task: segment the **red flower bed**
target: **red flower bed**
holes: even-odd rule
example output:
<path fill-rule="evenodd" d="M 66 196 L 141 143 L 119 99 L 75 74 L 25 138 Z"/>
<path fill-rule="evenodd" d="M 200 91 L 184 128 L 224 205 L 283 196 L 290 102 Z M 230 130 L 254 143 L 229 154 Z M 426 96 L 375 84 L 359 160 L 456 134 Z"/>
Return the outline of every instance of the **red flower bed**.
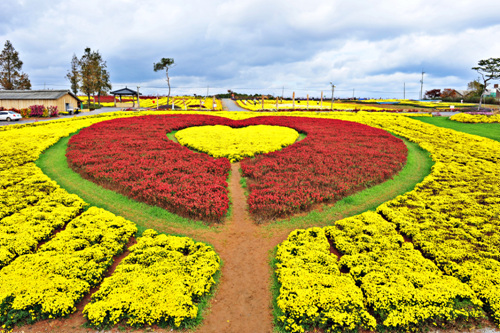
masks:
<path fill-rule="evenodd" d="M 237 128 L 260 124 L 286 126 L 307 134 L 307 138 L 282 150 L 242 161 L 241 165 L 244 175 L 249 178 L 249 210 L 255 217 L 266 219 L 284 216 L 309 209 L 315 204 L 335 201 L 360 189 L 385 181 L 401 169 L 406 160 L 407 150 L 403 142 L 382 130 L 355 123 L 337 120 L 289 117 L 260 117 L 237 121 L 224 118 L 202 115 L 159 115 L 116 119 L 95 124 L 82 130 L 69 141 L 67 155 L 70 166 L 85 177 L 103 186 L 117 191 L 138 200 L 161 207 L 180 215 L 210 221 L 220 221 L 228 210 L 227 184 L 226 179 L 231 165 L 226 158 L 215 159 L 207 155 L 195 152 L 167 139 L 166 134 L 172 131 L 194 126 L 221 124 Z"/>
<path fill-rule="evenodd" d="M 309 209 L 315 204 L 336 201 L 355 192 L 382 182 L 390 178 L 405 165 L 407 154 L 407 148 L 401 140 L 382 130 L 355 123 L 337 120 L 288 117 L 283 117 L 279 120 L 273 117 L 268 117 L 270 122 L 294 128 L 300 132 L 307 133 L 307 138 L 282 150 L 242 161 L 241 166 L 244 176 L 250 178 L 248 203 L 250 212 L 255 216 L 266 219 L 285 216 Z"/>
<path fill-rule="evenodd" d="M 95 124 L 82 130 L 71 138 L 66 155 L 70 166 L 86 178 L 95 182 L 104 187 L 115 190 L 127 196 L 149 204 L 159 206 L 182 216 L 209 221 L 219 221 L 226 214 L 229 204 L 226 179 L 231 166 L 227 159 L 215 159 L 207 155 L 193 152 L 183 146 L 168 139 L 166 134 L 174 130 L 206 123 L 205 117 L 193 116 L 147 116 L 111 120 Z M 211 117 L 217 120 L 221 118 Z"/>

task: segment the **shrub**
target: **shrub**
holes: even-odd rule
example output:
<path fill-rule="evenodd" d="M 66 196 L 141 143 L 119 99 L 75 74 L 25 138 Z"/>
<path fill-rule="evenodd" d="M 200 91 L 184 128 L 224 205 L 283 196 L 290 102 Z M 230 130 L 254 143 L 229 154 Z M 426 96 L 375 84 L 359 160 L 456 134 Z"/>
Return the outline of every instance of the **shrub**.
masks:
<path fill-rule="evenodd" d="M 30 117 L 44 117 L 44 109 L 45 109 L 43 105 L 31 105 L 33 106 L 29 106 L 29 111 Z"/>
<path fill-rule="evenodd" d="M 48 109 L 49 117 L 57 117 L 59 113 L 57 107 L 58 106 L 49 106 Z"/>

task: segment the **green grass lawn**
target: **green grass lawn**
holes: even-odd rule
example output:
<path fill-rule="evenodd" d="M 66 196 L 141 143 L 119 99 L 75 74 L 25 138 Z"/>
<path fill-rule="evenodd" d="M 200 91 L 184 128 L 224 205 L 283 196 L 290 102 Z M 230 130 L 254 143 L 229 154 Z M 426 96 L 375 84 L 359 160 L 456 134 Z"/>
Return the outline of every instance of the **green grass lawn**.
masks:
<path fill-rule="evenodd" d="M 441 127 L 447 128 L 458 131 L 470 134 L 481 136 L 498 141 L 500 141 L 500 123 L 479 123 L 475 124 L 467 123 L 462 123 L 453 121 L 446 117 L 414 117 L 414 119 L 430 124 Z"/>

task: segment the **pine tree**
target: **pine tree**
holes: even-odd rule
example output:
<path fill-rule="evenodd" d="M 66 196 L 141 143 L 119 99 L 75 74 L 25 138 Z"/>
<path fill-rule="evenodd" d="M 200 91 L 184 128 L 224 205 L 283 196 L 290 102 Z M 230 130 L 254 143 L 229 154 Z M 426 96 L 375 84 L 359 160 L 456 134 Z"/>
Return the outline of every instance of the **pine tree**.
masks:
<path fill-rule="evenodd" d="M 23 62 L 19 58 L 19 54 L 8 39 L 3 50 L 0 54 L 0 85 L 3 89 L 8 90 L 13 90 L 17 89 L 22 90 L 27 90 L 31 89 L 31 83 L 27 74 L 21 72 Z"/>
<path fill-rule="evenodd" d="M 490 80 L 495 80 L 500 78 L 500 58 L 491 58 L 487 59 L 478 61 L 478 66 L 471 68 L 477 71 L 481 76 L 483 80 L 483 85 L 480 98 L 478 109 L 480 109 L 482 104 L 483 98 Z"/>
<path fill-rule="evenodd" d="M 77 94 L 80 87 L 79 80 L 80 82 L 80 64 L 79 60 L 74 53 L 72 59 L 71 64 L 71 68 L 68 72 L 66 76 L 66 77 L 70 82 L 71 86 L 71 90 L 75 95 Z"/>
<path fill-rule="evenodd" d="M 162 58 L 159 63 L 154 63 L 154 70 L 155 72 L 165 70 L 166 74 L 166 78 L 168 86 L 168 92 L 167 105 L 168 107 L 171 90 L 169 74 L 169 70 L 174 64 L 174 59 L 172 58 Z"/>

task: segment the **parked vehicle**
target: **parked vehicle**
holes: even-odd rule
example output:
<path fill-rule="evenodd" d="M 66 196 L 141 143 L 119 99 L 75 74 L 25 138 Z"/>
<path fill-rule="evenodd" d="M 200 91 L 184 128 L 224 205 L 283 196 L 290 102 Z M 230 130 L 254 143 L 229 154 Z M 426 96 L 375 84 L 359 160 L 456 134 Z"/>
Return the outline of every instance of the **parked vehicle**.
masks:
<path fill-rule="evenodd" d="M 10 122 L 10 121 L 14 120 L 18 121 L 23 118 L 22 117 L 21 114 L 17 113 L 13 111 L 0 111 L 0 120 L 5 120 Z"/>
<path fill-rule="evenodd" d="M 79 114 L 80 112 L 81 111 L 77 108 L 73 109 L 71 108 L 64 111 L 59 112 L 60 115 L 68 115 Z"/>

